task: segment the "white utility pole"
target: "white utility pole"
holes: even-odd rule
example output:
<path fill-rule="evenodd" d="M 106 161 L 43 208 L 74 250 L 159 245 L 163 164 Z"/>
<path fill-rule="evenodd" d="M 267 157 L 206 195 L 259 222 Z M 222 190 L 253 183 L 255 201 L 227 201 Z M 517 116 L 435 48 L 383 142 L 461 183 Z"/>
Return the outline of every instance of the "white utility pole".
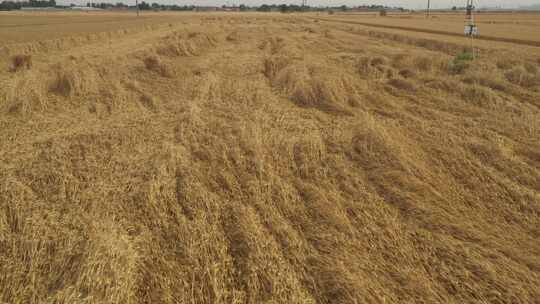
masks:
<path fill-rule="evenodd" d="M 471 49 L 473 60 L 476 57 L 474 43 L 474 36 L 478 35 L 478 30 L 474 20 L 474 9 L 475 9 L 474 5 L 473 0 L 467 0 L 466 15 L 466 19 L 465 34 L 471 38 Z"/>

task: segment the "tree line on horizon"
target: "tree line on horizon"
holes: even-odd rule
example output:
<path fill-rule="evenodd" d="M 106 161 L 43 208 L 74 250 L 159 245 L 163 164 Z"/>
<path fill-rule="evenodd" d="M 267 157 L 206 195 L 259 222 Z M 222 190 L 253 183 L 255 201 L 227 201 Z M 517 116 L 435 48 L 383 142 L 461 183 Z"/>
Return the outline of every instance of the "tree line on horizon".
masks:
<path fill-rule="evenodd" d="M 313 11 L 339 10 L 344 11 L 355 9 L 361 9 L 377 11 L 392 9 L 405 11 L 405 9 L 398 7 L 390 7 L 382 5 L 365 5 L 353 7 L 349 7 L 345 5 L 339 6 L 315 7 L 290 4 L 263 4 L 259 6 L 249 6 L 241 3 L 239 6 L 228 6 L 224 5 L 219 8 L 224 10 L 228 9 L 242 11 L 254 11 L 267 12 L 276 11 L 285 13 L 290 12 Z M 0 10 L 18 10 L 24 7 L 31 7 L 40 8 L 47 7 L 66 8 L 79 6 L 74 4 L 68 5 L 57 5 L 55 0 L 37 0 L 21 1 L 5 0 L 0 3 Z M 151 3 L 143 1 L 138 4 L 139 10 L 160 10 L 183 11 L 191 11 L 203 8 L 209 8 L 204 6 L 188 5 L 181 6 L 174 4 L 170 5 L 160 4 L 156 2 Z M 107 9 L 120 8 L 124 9 L 129 8 L 136 8 L 136 5 L 128 5 L 121 2 L 112 3 L 104 2 L 99 3 L 89 2 L 85 6 L 94 8 Z"/>
<path fill-rule="evenodd" d="M 0 10 L 17 10 L 22 8 L 23 7 L 56 7 L 56 1 L 54 0 L 31 0 L 27 1 L 2 1 L 0 4 Z"/>

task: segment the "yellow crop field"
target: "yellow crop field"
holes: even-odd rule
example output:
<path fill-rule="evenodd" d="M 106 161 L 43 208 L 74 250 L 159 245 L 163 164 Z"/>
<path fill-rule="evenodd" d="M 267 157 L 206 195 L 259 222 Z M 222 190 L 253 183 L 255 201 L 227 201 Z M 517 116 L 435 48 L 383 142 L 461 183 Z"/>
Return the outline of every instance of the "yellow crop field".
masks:
<path fill-rule="evenodd" d="M 386 17 L 380 17 L 376 14 L 338 14 L 331 16 L 319 15 L 326 19 L 350 22 L 357 22 L 367 25 L 371 25 L 375 27 L 384 27 L 405 28 L 410 30 L 447 33 L 462 36 L 464 31 L 464 17 L 463 13 L 432 13 L 428 19 L 424 14 L 415 13 L 413 14 L 400 14 L 390 15 Z M 502 40 L 507 39 L 531 43 L 540 47 L 540 13 L 534 12 L 529 13 L 480 13 L 475 15 L 475 21 L 479 27 L 481 36 Z"/>
<path fill-rule="evenodd" d="M 429 21 L 415 15 L 377 17 L 368 15 L 251 13 L 144 13 L 137 19 L 133 13 L 0 12 L 0 303 L 538 303 L 540 296 L 540 56 L 537 14 L 514 20 L 516 15 L 494 15 L 478 25 L 490 34 L 474 40 L 474 59 L 470 52 L 471 40 L 454 34 L 463 31 L 463 22 L 458 16 L 441 14 Z"/>

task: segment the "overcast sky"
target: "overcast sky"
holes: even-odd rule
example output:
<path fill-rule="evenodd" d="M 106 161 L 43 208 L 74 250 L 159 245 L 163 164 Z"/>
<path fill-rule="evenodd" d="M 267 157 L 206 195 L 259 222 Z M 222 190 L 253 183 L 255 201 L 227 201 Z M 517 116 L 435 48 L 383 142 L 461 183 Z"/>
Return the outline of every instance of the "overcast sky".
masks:
<path fill-rule="evenodd" d="M 341 5 L 356 6 L 366 4 L 382 4 L 390 6 L 400 6 L 408 8 L 422 8 L 426 6 L 427 0 L 388 0 L 384 1 L 374 0 L 370 1 L 356 0 L 308 0 L 308 4 L 312 6 L 334 6 Z M 302 0 L 145 0 L 148 2 L 156 2 L 164 4 L 179 4 L 177 5 L 191 4 L 204 6 L 211 5 L 235 4 L 258 5 L 265 3 L 268 4 L 283 4 L 281 3 L 291 4 L 296 3 L 301 5 Z M 540 0 L 476 0 L 475 2 L 477 7 L 483 7 L 487 6 L 492 7 L 498 6 L 507 8 L 540 3 Z M 464 6 L 467 0 L 431 0 L 432 8 L 444 8 L 454 6 Z M 57 0 L 57 3 L 61 3 L 65 4 L 74 3 L 78 4 L 88 2 L 91 0 Z M 135 3 L 135 0 L 92 0 L 92 2 L 123 2 L 128 4 Z"/>

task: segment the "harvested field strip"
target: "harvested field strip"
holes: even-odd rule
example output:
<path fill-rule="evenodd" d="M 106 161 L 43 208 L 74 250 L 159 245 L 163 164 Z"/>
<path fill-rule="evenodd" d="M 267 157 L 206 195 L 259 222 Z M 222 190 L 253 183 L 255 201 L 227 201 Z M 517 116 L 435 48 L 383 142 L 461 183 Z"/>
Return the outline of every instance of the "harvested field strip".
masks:
<path fill-rule="evenodd" d="M 68 22 L 56 22 L 38 23 L 16 24 L 0 24 L 0 29 L 5 28 L 31 27 L 35 26 L 39 26 L 62 25 L 85 24 L 92 24 L 96 22 L 94 21 L 70 21 Z M 118 18 L 114 19 L 104 18 L 106 19 L 102 19 L 98 22 L 103 23 L 111 23 L 126 22 L 126 18 Z M 145 19 L 145 16 L 140 18 Z M 139 19 L 135 20 L 139 22 Z"/>
<path fill-rule="evenodd" d="M 463 37 L 463 35 L 457 33 L 437 30 L 423 29 L 414 27 L 398 26 L 371 23 L 358 21 L 340 20 L 325 18 L 311 17 L 312 19 L 329 22 L 333 22 L 349 24 L 356 24 L 364 26 L 379 28 L 383 28 L 408 31 L 419 32 L 423 33 L 436 34 L 459 37 Z M 505 42 L 509 43 L 525 45 L 534 46 L 540 46 L 540 41 L 518 39 L 499 37 L 495 37 L 481 35 L 474 38 L 476 39 L 490 41 Z"/>

